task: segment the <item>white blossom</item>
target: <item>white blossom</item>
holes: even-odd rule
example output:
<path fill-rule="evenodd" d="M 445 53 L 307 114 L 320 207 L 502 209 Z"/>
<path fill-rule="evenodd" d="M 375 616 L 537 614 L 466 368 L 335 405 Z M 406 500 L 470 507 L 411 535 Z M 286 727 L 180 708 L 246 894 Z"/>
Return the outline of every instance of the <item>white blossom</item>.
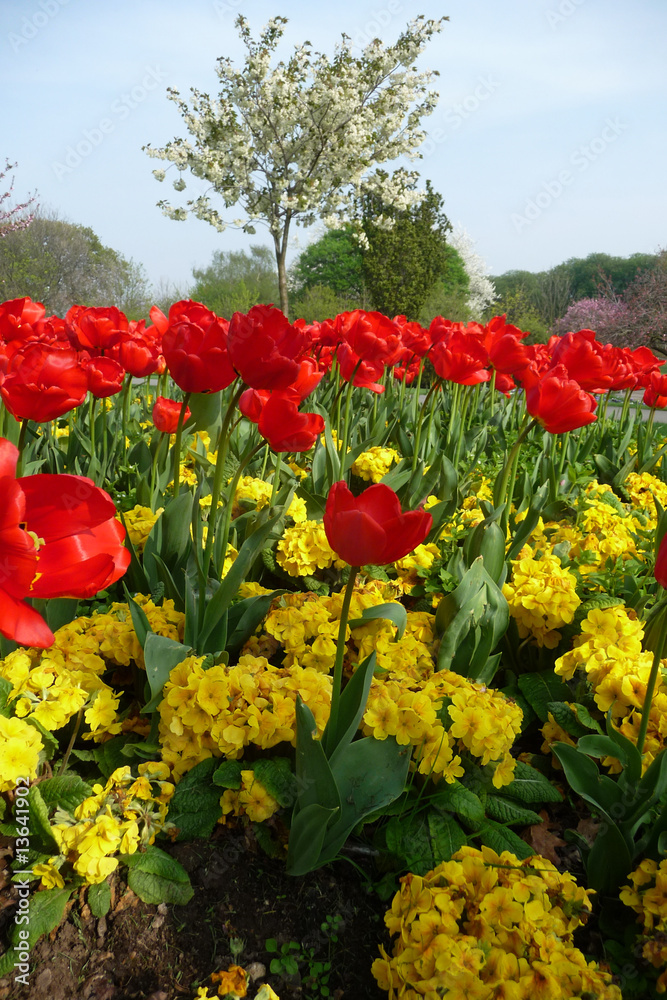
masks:
<path fill-rule="evenodd" d="M 481 319 L 486 309 L 498 298 L 492 281 L 488 276 L 485 261 L 474 251 L 475 243 L 466 231 L 457 226 L 448 237 L 448 242 L 461 256 L 469 281 L 468 298 L 467 305 L 474 319 Z"/>
<path fill-rule="evenodd" d="M 246 19 L 239 15 L 235 23 L 247 50 L 245 66 L 237 70 L 226 56 L 219 59 L 216 67 L 221 89 L 216 100 L 193 88 L 190 105 L 171 87 L 167 93 L 184 118 L 192 143 L 178 137 L 160 149 L 144 147 L 149 156 L 171 162 L 181 171 L 187 169 L 211 185 L 211 193 L 221 197 L 225 207 L 241 206 L 248 220 L 263 220 L 274 238 L 282 302 L 286 303 L 285 259 L 290 224 L 310 226 L 320 217 L 333 227 L 351 222 L 356 198 L 366 190 L 378 193 L 386 205 L 404 210 L 421 199 L 414 172 L 402 170 L 390 175 L 375 168 L 403 156 L 414 159 L 425 136 L 419 122 L 434 109 L 438 95 L 429 88 L 434 72 L 417 72 L 414 62 L 432 36 L 443 28 L 445 18 L 435 21 L 415 18 L 392 46 L 373 39 L 360 56 L 353 56 L 350 37 L 343 35 L 332 59 L 312 51 L 308 41 L 297 47 L 287 62 L 270 63 L 287 22 L 282 16 L 270 20 L 256 41 L 252 39 Z M 158 204 L 170 218 L 183 219 L 189 212 L 223 231 L 226 224 L 205 195 L 189 200 L 182 209 L 163 201 Z"/>

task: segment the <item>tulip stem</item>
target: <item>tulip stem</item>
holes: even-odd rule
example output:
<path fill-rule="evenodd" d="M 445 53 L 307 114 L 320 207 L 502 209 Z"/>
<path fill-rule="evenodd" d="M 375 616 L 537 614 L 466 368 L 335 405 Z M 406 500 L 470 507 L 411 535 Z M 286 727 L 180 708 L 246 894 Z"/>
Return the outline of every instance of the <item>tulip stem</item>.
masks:
<path fill-rule="evenodd" d="M 326 729 L 327 733 L 335 733 L 341 692 L 343 666 L 346 644 L 346 631 L 351 601 L 355 583 L 360 567 L 350 567 L 349 577 L 343 597 L 332 683 L 331 709 Z M 325 752 L 329 749 L 324 746 Z"/>
<path fill-rule="evenodd" d="M 413 440 L 413 453 L 411 470 L 414 474 L 419 458 L 419 453 L 421 441 L 421 429 L 425 413 L 426 407 L 430 397 L 434 395 L 435 391 L 440 385 L 439 379 L 434 379 L 429 387 L 423 403 L 416 417 Z M 429 432 L 430 430 L 430 422 L 429 424 Z"/>
<path fill-rule="evenodd" d="M 354 386 L 354 380 L 361 363 L 361 358 L 357 363 L 348 384 L 345 399 L 345 406 L 343 422 L 343 432 L 340 453 L 340 478 L 345 481 L 346 471 L 346 465 L 350 427 L 350 413 L 351 397 Z"/>
<path fill-rule="evenodd" d="M 276 461 L 275 466 L 272 484 L 272 490 L 269 507 L 270 509 L 274 507 L 276 498 L 280 484 L 282 463 L 281 460 L 281 454 L 277 452 L 275 456 Z"/>
<path fill-rule="evenodd" d="M 203 559 L 202 567 L 204 579 L 207 580 L 212 550 L 217 510 L 222 488 L 222 480 L 229 447 L 229 428 L 235 414 L 237 403 L 244 389 L 244 385 L 242 385 L 232 392 L 223 420 L 217 443 L 217 454 L 211 496 L 211 503 L 208 530 Z M 229 500 L 233 504 L 233 495 Z"/>
<path fill-rule="evenodd" d="M 94 413 L 95 409 L 96 398 L 91 392 L 90 394 L 88 412 L 89 432 L 91 452 L 91 462 L 95 458 L 96 450 L 95 425 L 95 417 Z M 96 479 L 96 485 L 100 485 L 99 484 Z"/>
<path fill-rule="evenodd" d="M 17 448 L 19 453 L 17 462 L 16 473 L 17 478 L 23 474 L 24 462 L 24 454 L 25 442 L 28 426 L 28 419 L 24 418 L 21 422 L 20 430 Z"/>
<path fill-rule="evenodd" d="M 637 751 L 642 755 L 646 736 L 652 700 L 667 638 L 667 604 L 662 608 L 658 641 L 654 650 L 651 670 L 645 693 L 639 732 L 637 739 Z"/>
<path fill-rule="evenodd" d="M 174 446 L 174 462 L 173 485 L 173 498 L 178 497 L 180 482 L 180 462 L 182 431 L 186 412 L 191 393 L 186 392 L 183 399 L 178 421 Z"/>
<path fill-rule="evenodd" d="M 83 718 L 84 706 L 82 706 L 79 710 L 75 721 L 73 730 L 67 747 L 64 754 L 57 776 L 58 777 L 63 775 L 80 729 L 81 723 Z"/>
<path fill-rule="evenodd" d="M 535 418 L 530 419 L 528 414 L 526 413 L 517 438 L 509 453 L 508 457 L 494 487 L 493 503 L 496 508 L 508 501 L 507 509 L 502 518 L 504 528 L 506 531 L 514 488 L 519 452 L 521 445 L 530 431 L 537 423 Z M 508 487 L 511 481 L 512 487 L 508 494 Z"/>

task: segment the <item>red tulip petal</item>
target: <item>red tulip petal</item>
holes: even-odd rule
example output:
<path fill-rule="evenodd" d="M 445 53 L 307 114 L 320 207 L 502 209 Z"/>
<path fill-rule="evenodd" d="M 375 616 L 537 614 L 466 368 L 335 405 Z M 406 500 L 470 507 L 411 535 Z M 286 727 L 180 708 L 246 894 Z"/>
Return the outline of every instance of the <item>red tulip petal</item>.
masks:
<path fill-rule="evenodd" d="M 14 477 L 19 454 L 18 450 L 15 445 L 5 439 L 0 438 L 0 477 L 9 476 Z"/>
<path fill-rule="evenodd" d="M 375 564 L 381 561 L 387 539 L 385 531 L 370 515 L 358 510 L 353 510 L 337 513 L 333 532 L 326 531 L 329 543 L 339 557 L 352 566 Z"/>
<path fill-rule="evenodd" d="M 367 488 L 356 499 L 356 507 L 369 515 L 376 521 L 382 524 L 401 515 L 401 509 L 400 502 L 395 492 L 384 484 L 378 483 Z"/>
<path fill-rule="evenodd" d="M 26 646 L 49 648 L 54 642 L 54 635 L 40 615 L 32 608 L 21 600 L 13 597 L 0 587 L 0 633 L 6 637 Z"/>

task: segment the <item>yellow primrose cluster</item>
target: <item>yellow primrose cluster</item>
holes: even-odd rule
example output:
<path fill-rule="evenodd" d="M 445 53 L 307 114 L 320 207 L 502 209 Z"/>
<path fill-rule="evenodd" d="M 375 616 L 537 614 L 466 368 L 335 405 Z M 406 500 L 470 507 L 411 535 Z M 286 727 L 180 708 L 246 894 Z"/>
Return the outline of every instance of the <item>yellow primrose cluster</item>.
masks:
<path fill-rule="evenodd" d="M 137 505 L 130 510 L 123 513 L 123 521 L 134 550 L 140 555 L 143 551 L 148 537 L 155 523 L 165 508 L 160 507 L 155 513 L 148 507 Z"/>
<path fill-rule="evenodd" d="M 620 893 L 620 899 L 627 906 L 632 908 L 638 916 L 638 923 L 643 924 L 643 943 L 642 956 L 652 964 L 655 969 L 667 966 L 667 860 L 659 862 L 645 858 L 628 877 L 632 885 L 623 886 Z M 659 977 L 656 984 L 656 992 L 661 993 L 667 992 L 667 967 Z"/>
<path fill-rule="evenodd" d="M 418 772 L 437 780 L 442 777 L 451 784 L 464 774 L 460 754 L 467 752 L 477 759 L 476 764 L 493 768 L 492 782 L 497 789 L 511 782 L 515 765 L 510 750 L 520 731 L 523 713 L 519 706 L 501 693 L 472 682 L 453 672 L 441 670 L 422 682 L 414 681 L 408 676 L 392 673 L 373 679 L 363 720 L 363 733 L 381 740 L 393 735 L 400 745 L 411 745 Z M 445 698 L 449 700 L 448 707 L 449 720 L 443 722 L 438 715 Z"/>
<path fill-rule="evenodd" d="M 0 714 L 0 793 L 15 788 L 19 779 L 35 779 L 43 748 L 42 742 L 38 729 L 18 718 L 7 718 Z"/>
<path fill-rule="evenodd" d="M 436 559 L 440 557 L 440 551 L 437 545 L 430 543 L 419 545 L 410 553 L 394 564 L 400 583 L 400 591 L 405 594 L 409 594 L 414 586 L 420 582 L 418 570 L 428 570 Z"/>
<path fill-rule="evenodd" d="M 667 484 L 657 477 L 649 473 L 630 473 L 622 485 L 630 497 L 633 505 L 643 510 L 649 518 L 649 527 L 654 530 L 656 526 L 656 513 L 655 500 L 657 499 L 663 509 L 667 509 Z"/>
<path fill-rule="evenodd" d="M 609 563 L 613 565 L 617 559 L 625 560 L 639 557 L 636 546 L 636 532 L 640 526 L 636 517 L 627 508 L 624 516 L 618 506 L 608 502 L 610 490 L 594 481 L 586 486 L 586 491 L 578 501 L 579 511 L 576 525 L 568 521 L 543 523 L 541 517 L 532 536 L 531 544 L 534 550 L 552 552 L 554 546 L 565 541 L 570 544 L 569 557 L 583 576 L 602 569 Z"/>
<path fill-rule="evenodd" d="M 53 644 L 49 649 L 17 648 L 0 662 L 0 677 L 12 685 L 7 697 L 16 718 L 0 724 L 0 763 L 6 757 L 7 767 L 0 769 L 5 790 L 14 786 L 14 770 L 10 764 L 18 751 L 13 737 L 6 728 L 11 721 L 14 734 L 20 722 L 25 740 L 25 756 L 33 761 L 36 729 L 27 723 L 32 720 L 51 732 L 62 728 L 81 710 L 86 728 L 82 736 L 99 742 L 132 727 L 137 720 L 119 721 L 117 714 L 120 698 L 101 678 L 111 664 L 127 665 L 134 659 L 143 665 L 143 655 L 133 627 L 127 604 L 114 604 L 110 610 L 74 620 L 56 631 Z M 175 611 L 173 602 L 165 601 L 162 607 L 157 608 L 149 598 L 138 596 L 136 600 L 143 608 L 154 631 L 177 639 L 182 638 L 183 615 Z M 35 774 L 36 763 L 22 773 Z"/>
<path fill-rule="evenodd" d="M 269 505 L 272 493 L 272 485 L 261 479 L 247 476 L 241 478 L 237 486 L 234 497 L 234 516 L 242 511 L 240 505 L 244 502 L 250 502 L 255 505 L 255 509 L 259 510 Z M 306 502 L 299 497 L 294 496 L 291 501 L 286 513 L 295 523 L 304 522 L 307 517 Z"/>
<path fill-rule="evenodd" d="M 343 568 L 346 564 L 338 558 L 328 542 L 323 523 L 319 521 L 309 520 L 301 520 L 287 528 L 277 546 L 276 559 L 279 566 L 292 577 L 311 576 L 319 569 L 327 569 L 332 567 Z"/>
<path fill-rule="evenodd" d="M 508 851 L 499 855 L 485 846 L 480 850 L 466 846 L 425 876 L 406 875 L 384 919 L 389 932 L 397 937 L 391 956 L 380 946 L 381 958 L 375 960 L 371 969 L 380 987 L 389 993 L 389 1000 L 445 999 L 450 1000 L 560 1000 L 566 998 L 593 1000 L 621 1000 L 621 992 L 595 962 L 589 962 L 573 942 L 573 932 L 585 922 L 591 909 L 590 890 L 581 889 L 569 873 L 560 873 L 547 859 L 537 855 L 521 861 Z"/>
<path fill-rule="evenodd" d="M 51 829 L 63 860 L 71 863 L 76 873 L 92 885 L 104 881 L 118 866 L 117 853 L 132 854 L 140 847 L 146 847 L 154 842 L 156 834 L 167 827 L 168 804 L 174 790 L 167 765 L 161 762 L 146 762 L 138 766 L 138 777 L 134 777 L 129 764 L 119 768 L 113 772 L 104 786 L 97 784 L 93 786 L 93 794 L 76 807 L 72 815 L 62 810 L 57 811 Z"/>
<path fill-rule="evenodd" d="M 269 647 L 271 655 L 281 644 L 284 650 L 283 666 L 312 667 L 319 671 L 328 672 L 333 669 L 342 607 L 342 592 L 323 597 L 310 593 L 285 594 L 274 606 L 263 623 L 263 630 L 273 643 Z M 380 667 L 405 671 L 416 677 L 432 674 L 434 645 L 433 616 L 422 613 L 408 613 L 408 622 L 404 636 L 398 642 L 394 641 L 396 628 L 384 619 L 376 619 L 354 629 L 346 628 L 346 641 L 354 640 L 348 649 L 347 660 L 348 671 L 375 648 Z M 386 587 L 377 581 L 370 581 L 354 589 L 350 609 L 350 620 L 360 619 L 365 609 L 384 603 L 387 599 Z M 262 638 L 253 638 L 247 646 L 254 653 L 262 646 Z"/>
<path fill-rule="evenodd" d="M 648 679 L 652 664 L 652 653 L 642 651 L 643 625 L 636 617 L 633 611 L 620 606 L 591 609 L 581 625 L 581 634 L 575 638 L 572 650 L 555 661 L 555 672 L 568 681 L 577 670 L 585 670 L 598 708 L 605 714 L 611 708 L 614 723 L 623 735 L 635 742 L 638 735 Z M 659 674 L 652 700 L 643 758 L 644 770 L 664 747 L 667 736 L 667 687 Z M 604 763 L 617 771 L 621 764 L 609 757 Z"/>
<path fill-rule="evenodd" d="M 329 714 L 331 695 L 331 679 L 311 668 L 278 668 L 271 665 L 265 657 L 243 654 L 235 666 L 215 665 L 206 670 L 202 667 L 203 657 L 189 656 L 173 669 L 165 686 L 159 710 L 160 722 L 159 729 L 163 760 L 169 764 L 176 779 L 200 761 L 211 757 L 224 755 L 231 759 L 239 759 L 248 745 L 269 749 L 284 741 L 296 743 L 295 703 L 298 693 L 312 711 L 319 730 L 323 731 Z"/>
<path fill-rule="evenodd" d="M 392 464 L 400 461 L 400 454 L 393 448 L 380 446 L 374 446 L 359 455 L 351 467 L 352 473 L 366 481 L 371 481 L 378 484 L 389 470 Z"/>
<path fill-rule="evenodd" d="M 271 817 L 280 807 L 278 802 L 266 789 L 256 777 L 252 769 L 241 771 L 241 780 L 242 784 L 240 789 L 226 789 L 220 800 L 223 817 L 230 815 L 236 816 L 247 815 L 252 822 L 262 822 Z"/>
<path fill-rule="evenodd" d="M 524 546 L 518 559 L 511 560 L 512 572 L 511 580 L 503 585 L 503 593 L 508 602 L 511 616 L 516 620 L 520 638 L 533 637 L 538 645 L 555 649 L 561 637 L 558 628 L 573 621 L 575 611 L 581 602 L 576 590 L 576 576 L 563 567 L 557 556 L 549 551 L 537 553 L 529 546 Z"/>

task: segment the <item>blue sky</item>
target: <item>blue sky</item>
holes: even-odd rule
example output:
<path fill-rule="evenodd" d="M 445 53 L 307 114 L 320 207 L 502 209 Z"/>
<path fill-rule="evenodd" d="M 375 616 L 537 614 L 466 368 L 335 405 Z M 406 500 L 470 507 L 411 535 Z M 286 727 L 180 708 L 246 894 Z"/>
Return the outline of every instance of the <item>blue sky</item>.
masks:
<path fill-rule="evenodd" d="M 253 238 L 228 229 L 223 235 L 198 219 L 179 224 L 164 217 L 155 203 L 170 192 L 151 176 L 160 164 L 141 152 L 146 142 L 156 147 L 187 132 L 175 105 L 166 98 L 166 87 L 175 87 L 187 98 L 190 87 L 216 93 L 215 59 L 223 54 L 242 64 L 242 47 L 233 25 L 237 13 L 247 17 L 254 36 L 272 15 L 290 18 L 279 53 L 285 56 L 305 38 L 330 56 L 343 31 L 360 45 L 377 36 L 390 43 L 415 15 L 451 18 L 422 54 L 419 67 L 438 70 L 439 104 L 425 124 L 430 135 L 416 169 L 443 195 L 449 220 L 468 231 L 492 275 L 516 268 L 540 271 L 571 257 L 600 251 L 623 256 L 667 247 L 667 199 L 665 193 L 667 153 L 667 62 L 663 43 L 667 33 L 667 3 L 657 0 L 514 0 L 510 3 L 493 0 L 342 0 L 326 6 L 288 0 L 119 0 L 103 3 L 80 0 L 2 0 L 0 7 L 0 79 L 3 94 L 1 158 L 16 161 L 15 194 L 18 199 L 35 190 L 42 205 L 69 221 L 90 226 L 105 244 L 145 265 L 149 279 L 187 287 L 193 266 L 206 266 L 215 249 L 246 249 L 254 242 L 269 242 L 263 229 Z M 297 229 L 300 248 L 314 233 Z"/>

